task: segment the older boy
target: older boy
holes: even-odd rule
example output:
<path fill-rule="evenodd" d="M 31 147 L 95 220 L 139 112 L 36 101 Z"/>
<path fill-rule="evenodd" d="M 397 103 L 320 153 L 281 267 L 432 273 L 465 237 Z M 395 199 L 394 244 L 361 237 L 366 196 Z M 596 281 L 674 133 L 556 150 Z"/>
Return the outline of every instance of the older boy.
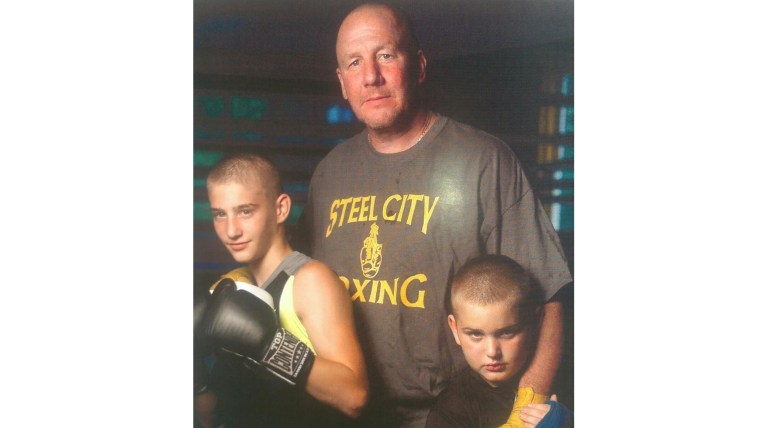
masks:
<path fill-rule="evenodd" d="M 217 360 L 214 366 L 210 389 L 196 404 L 213 403 L 218 395 L 217 417 L 214 423 L 223 423 L 227 426 L 306 426 L 318 423 L 312 412 L 325 404 L 352 418 L 357 417 L 366 404 L 368 388 L 364 360 L 357 340 L 350 301 L 345 288 L 336 275 L 328 266 L 293 250 L 286 240 L 284 224 L 290 212 L 291 200 L 281 189 L 279 174 L 275 166 L 263 157 L 251 154 L 238 154 L 220 161 L 209 173 L 207 187 L 215 231 L 234 259 L 246 265 L 227 274 L 213 286 L 209 302 L 196 333 L 201 343 L 216 350 Z M 299 364 L 281 371 L 283 360 Z"/>
<path fill-rule="evenodd" d="M 464 264 L 452 279 L 450 302 L 452 312 L 448 316 L 448 323 L 456 343 L 461 347 L 470 368 L 459 373 L 448 387 L 443 390 L 427 419 L 427 427 L 494 427 L 502 425 L 513 409 L 521 375 L 534 352 L 541 316 L 542 296 L 528 274 L 517 262 L 504 255 L 488 255 L 475 258 Z M 555 401 L 548 404 L 531 404 L 528 400 L 518 414 L 526 427 L 564 427 L 571 419 L 566 408 Z M 528 386 L 521 396 L 535 396 L 533 389 Z M 543 425 L 536 425 L 543 419 Z"/>

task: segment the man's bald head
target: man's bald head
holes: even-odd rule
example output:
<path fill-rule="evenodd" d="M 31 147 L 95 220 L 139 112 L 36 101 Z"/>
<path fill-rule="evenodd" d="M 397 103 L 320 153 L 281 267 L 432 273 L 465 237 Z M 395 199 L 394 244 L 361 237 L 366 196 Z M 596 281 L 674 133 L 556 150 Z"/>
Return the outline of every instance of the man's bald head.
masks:
<path fill-rule="evenodd" d="M 385 20 L 391 27 L 396 29 L 399 35 L 400 45 L 410 56 L 415 56 L 419 49 L 419 43 L 415 33 L 411 19 L 404 11 L 399 8 L 389 5 L 377 3 L 365 3 L 353 9 L 343 20 L 338 32 L 336 47 L 336 56 L 340 55 L 339 51 L 343 37 L 347 29 L 352 28 L 365 22 L 371 18 Z"/>

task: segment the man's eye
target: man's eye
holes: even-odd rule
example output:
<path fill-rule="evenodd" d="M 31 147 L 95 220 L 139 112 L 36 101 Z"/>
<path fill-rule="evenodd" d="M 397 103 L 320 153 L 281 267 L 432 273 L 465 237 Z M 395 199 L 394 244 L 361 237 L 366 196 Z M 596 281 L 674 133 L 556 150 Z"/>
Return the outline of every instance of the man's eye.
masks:
<path fill-rule="evenodd" d="M 391 56 L 393 55 L 385 53 L 387 54 L 380 54 L 379 57 L 384 60 L 387 60 L 393 57 Z"/>
<path fill-rule="evenodd" d="M 213 212 L 212 215 L 213 218 L 216 219 L 221 219 L 225 217 L 225 213 L 221 212 Z"/>
<path fill-rule="evenodd" d="M 471 332 L 467 335 L 473 339 L 479 339 L 483 337 L 483 334 L 478 332 Z"/>
<path fill-rule="evenodd" d="M 253 212 L 253 210 L 249 209 L 242 209 L 240 212 L 241 215 L 246 216 L 250 216 Z"/>
<path fill-rule="evenodd" d="M 359 60 L 357 60 L 359 59 L 355 60 L 349 63 L 348 66 L 349 68 L 357 66 L 359 64 Z"/>

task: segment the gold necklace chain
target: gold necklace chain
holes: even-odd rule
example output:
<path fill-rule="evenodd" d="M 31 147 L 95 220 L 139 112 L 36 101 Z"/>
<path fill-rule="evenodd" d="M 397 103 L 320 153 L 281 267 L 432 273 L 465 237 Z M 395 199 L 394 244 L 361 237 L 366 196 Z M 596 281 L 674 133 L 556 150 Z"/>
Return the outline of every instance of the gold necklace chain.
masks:
<path fill-rule="evenodd" d="M 434 115 L 429 112 L 427 114 L 426 121 L 421 134 L 417 140 L 416 139 L 415 145 L 420 142 L 422 138 L 426 135 L 429 130 L 431 126 L 433 121 Z"/>
<path fill-rule="evenodd" d="M 426 120 L 420 135 L 417 139 L 412 146 L 416 145 L 418 143 L 422 140 L 429 130 L 433 122 L 435 115 L 428 112 L 426 116 Z M 370 134 L 368 130 L 368 142 L 372 145 L 372 139 Z"/>

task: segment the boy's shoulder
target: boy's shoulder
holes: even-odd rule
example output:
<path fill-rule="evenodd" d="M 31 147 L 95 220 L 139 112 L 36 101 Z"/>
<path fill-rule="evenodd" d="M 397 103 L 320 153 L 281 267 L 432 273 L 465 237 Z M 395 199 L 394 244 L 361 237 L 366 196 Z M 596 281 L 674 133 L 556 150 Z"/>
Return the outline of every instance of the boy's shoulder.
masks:
<path fill-rule="evenodd" d="M 293 274 L 294 278 L 294 292 L 299 295 L 311 303 L 325 299 L 331 300 L 337 298 L 341 298 L 345 291 L 345 287 L 333 269 L 325 263 L 318 260 L 309 258 L 306 262 L 301 265 Z"/>
<path fill-rule="evenodd" d="M 314 283 L 318 284 L 323 283 L 325 279 L 330 278 L 336 273 L 326 264 L 320 261 L 314 259 L 310 259 L 302 264 L 293 274 L 297 281 L 301 282 Z"/>

